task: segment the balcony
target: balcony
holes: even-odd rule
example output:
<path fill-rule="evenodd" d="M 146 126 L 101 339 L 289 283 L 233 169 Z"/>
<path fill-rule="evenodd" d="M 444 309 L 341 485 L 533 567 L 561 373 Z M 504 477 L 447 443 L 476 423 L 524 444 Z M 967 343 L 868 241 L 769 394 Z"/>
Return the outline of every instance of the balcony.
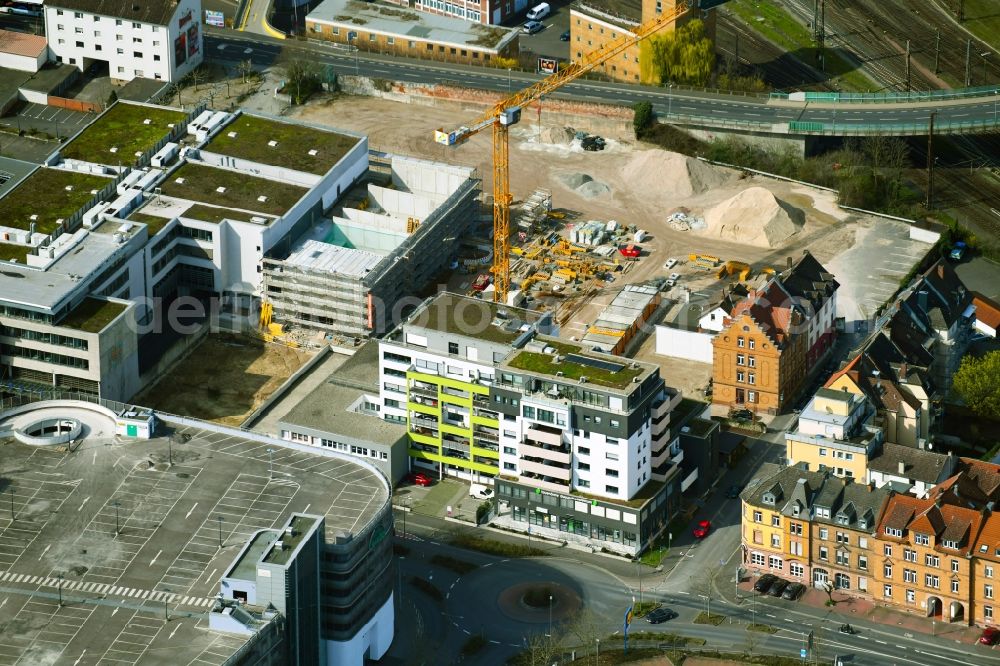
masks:
<path fill-rule="evenodd" d="M 655 420 L 652 424 L 652 437 L 655 439 L 659 437 L 669 430 L 671 419 L 668 417 L 656 422 Z"/>
<path fill-rule="evenodd" d="M 423 386 L 419 386 L 416 384 L 412 384 L 409 388 L 409 394 L 414 395 L 421 396 L 432 399 L 437 403 L 438 393 L 436 387 L 430 388 Z"/>
<path fill-rule="evenodd" d="M 409 415 L 411 424 L 437 429 L 439 424 L 437 419 L 419 412 L 411 411 Z"/>
<path fill-rule="evenodd" d="M 464 400 L 467 400 L 471 397 L 468 391 L 453 388 L 446 386 L 441 386 L 441 392 L 442 396 L 447 396 Z"/>
<path fill-rule="evenodd" d="M 571 478 L 572 471 L 569 467 L 563 468 L 535 461 L 522 457 L 519 461 L 519 467 L 523 475 L 529 473 L 557 481 L 564 481 L 568 484 Z"/>
<path fill-rule="evenodd" d="M 488 419 L 498 421 L 500 417 L 500 413 L 496 410 L 483 408 L 476 406 L 474 406 L 473 412 L 474 416 Z"/>
<path fill-rule="evenodd" d="M 517 478 L 520 482 L 532 487 L 559 493 L 565 493 L 569 492 L 569 483 L 562 483 L 550 478 L 531 473 L 523 473 Z"/>
<path fill-rule="evenodd" d="M 568 448 L 561 445 L 557 446 L 548 445 L 528 439 L 526 438 L 519 448 L 522 456 L 526 456 L 542 459 L 569 466 L 571 462 L 571 454 Z"/>
<path fill-rule="evenodd" d="M 535 423 L 531 424 L 525 437 L 529 437 L 533 440 L 554 446 L 562 446 L 562 431 L 557 428 L 545 426 Z"/>
<path fill-rule="evenodd" d="M 499 432 L 494 429 L 490 429 L 479 426 L 476 426 L 473 431 L 473 434 L 477 442 L 488 442 L 496 444 L 499 444 Z"/>

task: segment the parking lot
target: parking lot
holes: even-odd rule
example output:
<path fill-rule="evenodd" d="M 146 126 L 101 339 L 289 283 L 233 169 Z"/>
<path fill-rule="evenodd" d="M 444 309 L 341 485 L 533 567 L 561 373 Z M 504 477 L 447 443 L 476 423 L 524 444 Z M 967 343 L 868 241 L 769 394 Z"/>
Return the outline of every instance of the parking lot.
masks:
<path fill-rule="evenodd" d="M 540 21 L 544 27 L 541 31 L 531 35 L 522 32 L 520 39 L 520 47 L 522 51 L 531 51 L 540 56 L 552 57 L 564 60 L 569 59 L 569 42 L 560 41 L 560 35 L 570 29 L 570 0 L 557 0 L 548 2 L 551 8 L 551 13 Z M 518 19 L 507 23 L 509 27 L 521 27 L 527 20 L 522 13 Z M 539 3 L 531 0 L 528 5 L 528 9 Z"/>
<path fill-rule="evenodd" d="M 40 132 L 44 132 L 53 136 L 64 137 L 71 136 L 93 120 L 95 114 L 80 112 L 58 107 L 33 103 L 28 103 L 15 117 L 5 118 L 4 123 L 14 123 L 22 130 L 28 131 L 33 128 Z"/>

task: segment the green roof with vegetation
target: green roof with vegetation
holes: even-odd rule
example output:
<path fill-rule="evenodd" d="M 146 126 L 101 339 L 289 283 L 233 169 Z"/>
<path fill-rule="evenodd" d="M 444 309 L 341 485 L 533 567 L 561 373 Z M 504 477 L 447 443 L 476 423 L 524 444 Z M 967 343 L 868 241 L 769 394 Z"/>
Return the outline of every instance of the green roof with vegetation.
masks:
<path fill-rule="evenodd" d="M 4 226 L 27 231 L 34 220 L 37 232 L 48 235 L 57 229 L 57 220 L 70 218 L 92 199 L 96 193 L 113 182 L 108 178 L 56 169 L 40 168 L 0 200 L 0 221 Z M 32 215 L 38 216 L 35 220 L 30 219 Z"/>
<path fill-rule="evenodd" d="M 220 223 L 226 219 L 246 222 L 250 223 L 254 214 L 248 212 L 199 204 L 195 204 L 186 210 L 181 216 L 209 223 Z M 268 222 L 272 221 L 268 218 Z"/>
<path fill-rule="evenodd" d="M 325 174 L 352 148 L 359 143 L 360 138 L 296 124 L 271 120 L 244 114 L 228 125 L 205 146 L 205 150 L 265 164 L 273 165 L 319 175 Z"/>
<path fill-rule="evenodd" d="M 253 210 L 276 216 L 283 215 L 306 194 L 306 188 L 255 177 L 236 172 L 190 163 L 186 163 L 161 184 L 161 190 L 163 195 L 225 207 Z M 266 197 L 266 202 L 258 199 L 262 196 Z M 219 188 L 225 188 L 220 193 Z"/>
<path fill-rule="evenodd" d="M 638 508 L 656 496 L 662 488 L 665 483 L 658 481 L 650 480 L 629 500 L 616 499 L 584 493 L 577 490 L 571 490 L 572 495 L 603 503 L 607 503 L 634 508 Z M 530 485 L 530 481 L 522 480 L 522 483 Z"/>
<path fill-rule="evenodd" d="M 425 309 L 417 313 L 411 320 L 411 324 L 453 334 L 476 338 L 495 343 L 510 344 L 521 335 L 520 325 L 537 321 L 541 316 L 536 312 L 500 305 L 485 299 L 476 299 L 447 292 L 443 292 L 432 300 Z M 497 319 L 501 311 L 505 313 L 505 318 Z M 497 326 L 493 321 L 500 321 L 503 325 Z"/>
<path fill-rule="evenodd" d="M 140 212 L 133 212 L 128 215 L 128 220 L 137 222 L 147 225 L 148 238 L 152 238 L 170 222 L 172 218 L 151 215 Z"/>
<path fill-rule="evenodd" d="M 27 256 L 32 248 L 27 246 L 17 245 L 4 243 L 0 243 L 0 261 L 15 261 L 20 264 L 25 264 Z"/>
<path fill-rule="evenodd" d="M 150 149 L 171 131 L 171 125 L 182 122 L 186 116 L 184 112 L 118 102 L 89 126 L 78 136 L 59 151 L 63 157 L 110 165 L 132 165 L 137 158 L 136 152 L 142 153 Z"/>
<path fill-rule="evenodd" d="M 629 359 L 606 359 L 588 354 L 578 345 L 546 340 L 538 340 L 548 346 L 555 347 L 558 355 L 564 357 L 560 362 L 555 362 L 555 355 L 541 352 L 521 351 L 510 360 L 509 366 L 513 368 L 555 377 L 557 372 L 561 372 L 564 380 L 577 380 L 585 376 L 588 382 L 597 385 L 620 389 L 627 387 L 633 379 L 642 375 L 647 369 L 643 367 L 631 368 Z M 567 360 L 564 356 L 573 354 L 621 364 L 623 368 L 616 372 Z"/>
<path fill-rule="evenodd" d="M 123 304 L 91 298 L 86 298 L 57 325 L 91 333 L 98 333 L 125 310 L 126 306 Z"/>

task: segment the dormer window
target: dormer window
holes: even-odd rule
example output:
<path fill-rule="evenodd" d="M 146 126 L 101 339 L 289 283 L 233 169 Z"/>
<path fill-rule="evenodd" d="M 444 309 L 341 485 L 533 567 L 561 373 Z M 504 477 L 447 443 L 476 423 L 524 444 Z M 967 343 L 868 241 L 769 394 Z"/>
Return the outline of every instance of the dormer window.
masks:
<path fill-rule="evenodd" d="M 920 534 L 918 533 L 914 535 L 914 540 L 917 545 L 929 545 L 930 541 L 929 536 L 925 534 Z"/>
<path fill-rule="evenodd" d="M 988 551 L 988 547 L 986 544 L 982 544 L 980 548 L 980 552 L 983 553 L 987 553 Z M 1000 553 L 1000 548 L 997 548 L 997 551 L 999 555 Z"/>
<path fill-rule="evenodd" d="M 795 505 L 794 505 L 792 510 L 794 516 L 798 516 L 800 515 L 801 507 L 797 504 Z"/>
<path fill-rule="evenodd" d="M 860 518 L 858 525 L 859 529 L 867 529 L 869 528 L 869 524 L 867 518 L 862 518 L 861 520 Z"/>
<path fill-rule="evenodd" d="M 949 540 L 944 540 L 942 545 L 946 548 L 956 550 L 958 549 L 959 545 L 957 541 Z"/>
<path fill-rule="evenodd" d="M 762 502 L 768 505 L 773 506 L 775 503 L 775 498 L 774 494 L 770 492 L 765 492 L 762 497 Z"/>
<path fill-rule="evenodd" d="M 825 507 L 820 507 L 816 506 L 815 509 L 817 517 L 829 519 L 831 514 L 829 508 Z"/>
<path fill-rule="evenodd" d="M 886 526 L 884 531 L 887 536 L 898 537 L 896 538 L 902 537 L 902 530 L 897 528 L 890 527 Z"/>
<path fill-rule="evenodd" d="M 849 521 L 849 517 L 843 513 L 838 513 L 836 517 L 837 523 L 841 525 L 848 525 Z"/>

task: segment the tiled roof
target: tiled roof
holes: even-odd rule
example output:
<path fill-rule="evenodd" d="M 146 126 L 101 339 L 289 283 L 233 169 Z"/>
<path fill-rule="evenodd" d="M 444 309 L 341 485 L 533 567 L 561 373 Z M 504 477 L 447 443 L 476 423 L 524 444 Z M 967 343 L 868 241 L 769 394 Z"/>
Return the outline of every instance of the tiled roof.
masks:
<path fill-rule="evenodd" d="M 786 291 L 795 297 L 804 299 L 810 303 L 814 312 L 819 310 L 823 303 L 835 292 L 839 285 L 832 274 L 828 272 L 815 258 L 811 253 L 805 251 L 800 259 L 796 262 L 792 268 L 781 273 L 780 279 Z"/>
<path fill-rule="evenodd" d="M 979 488 L 989 500 L 1000 501 L 1000 465 L 971 458 L 962 457 L 960 461 L 960 465 L 967 476 L 976 483 Z"/>
<path fill-rule="evenodd" d="M 884 528 L 888 527 L 899 530 L 905 530 L 909 524 L 912 517 L 916 512 L 918 508 L 913 504 L 919 501 L 914 498 L 898 495 L 891 498 L 882 519 L 878 529 L 880 533 L 884 533 Z"/>
<path fill-rule="evenodd" d="M 45 6 L 59 8 L 118 18 L 157 25 L 165 25 L 170 21 L 178 6 L 178 0 L 45 0 Z"/>
<path fill-rule="evenodd" d="M 980 533 L 976 539 L 973 554 L 978 557 L 1000 562 L 1000 513 L 993 513 L 984 521 Z"/>
<path fill-rule="evenodd" d="M 1000 329 L 1000 304 L 993 300 L 986 297 L 979 293 L 974 293 L 972 302 L 976 307 L 975 315 L 977 319 L 993 329 Z"/>
<path fill-rule="evenodd" d="M 890 498 L 883 518 L 878 527 L 879 538 L 886 538 L 885 527 L 928 534 L 934 537 L 936 548 L 941 549 L 941 541 L 947 540 L 959 542 L 958 552 L 968 554 L 980 531 L 984 516 L 982 512 L 962 506 L 935 503 L 934 499 L 919 499 L 906 495 L 895 495 Z"/>
<path fill-rule="evenodd" d="M 953 467 L 949 467 L 949 461 L 948 456 L 933 452 L 902 445 L 885 443 L 882 448 L 880 453 L 869 461 L 869 469 L 892 476 L 898 476 L 926 483 L 938 483 L 953 471 Z M 903 474 L 899 473 L 899 462 L 904 464 Z"/>
<path fill-rule="evenodd" d="M 0 29 L 0 52 L 29 57 L 36 58 L 47 48 L 47 39 L 43 36 L 4 30 Z"/>

